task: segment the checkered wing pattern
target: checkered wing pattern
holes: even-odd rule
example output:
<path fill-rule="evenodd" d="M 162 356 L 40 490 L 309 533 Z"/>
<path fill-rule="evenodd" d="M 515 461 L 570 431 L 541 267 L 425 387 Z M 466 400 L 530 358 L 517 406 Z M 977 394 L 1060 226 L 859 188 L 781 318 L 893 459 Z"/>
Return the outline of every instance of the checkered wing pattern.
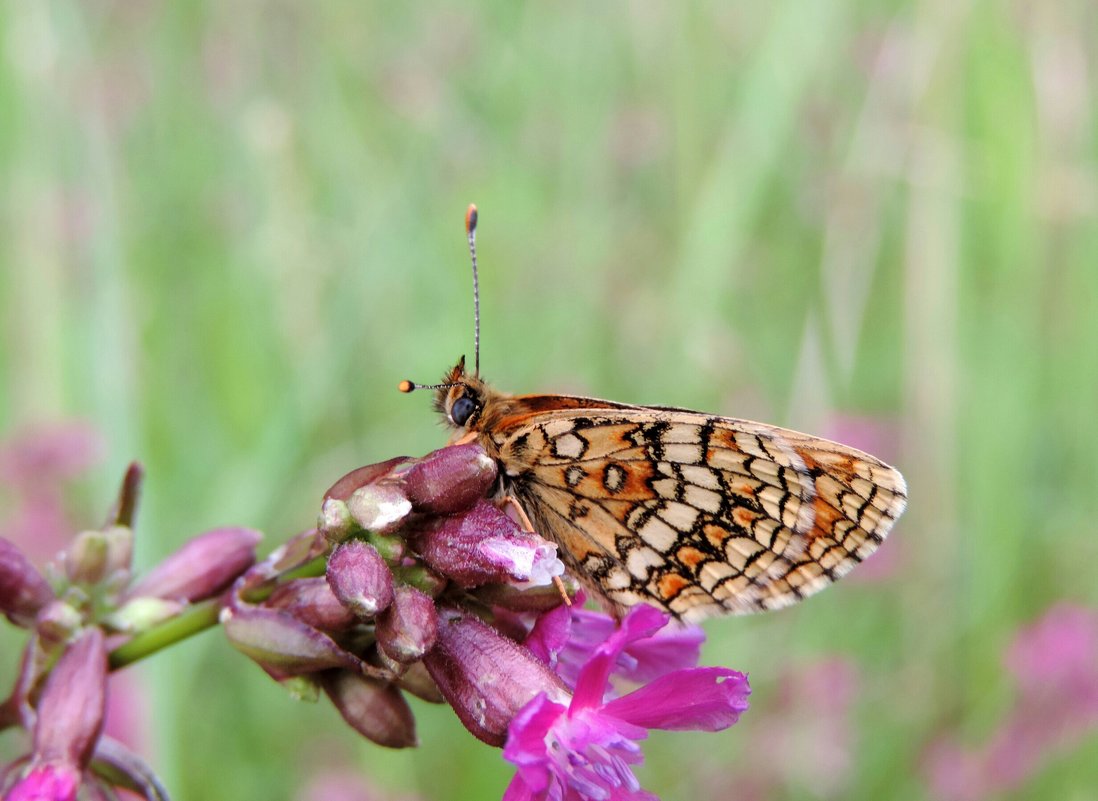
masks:
<path fill-rule="evenodd" d="M 900 473 L 872 456 L 840 444 L 764 424 L 679 410 L 633 407 L 547 410 L 549 396 L 528 396 L 513 399 L 520 407 L 527 398 L 538 413 L 512 416 L 504 425 L 484 430 L 506 472 L 508 483 L 541 534 L 559 543 L 563 559 L 592 590 L 621 608 L 646 601 L 689 621 L 726 613 L 745 613 L 787 606 L 829 585 L 872 553 L 883 540 L 906 504 L 906 485 Z"/>

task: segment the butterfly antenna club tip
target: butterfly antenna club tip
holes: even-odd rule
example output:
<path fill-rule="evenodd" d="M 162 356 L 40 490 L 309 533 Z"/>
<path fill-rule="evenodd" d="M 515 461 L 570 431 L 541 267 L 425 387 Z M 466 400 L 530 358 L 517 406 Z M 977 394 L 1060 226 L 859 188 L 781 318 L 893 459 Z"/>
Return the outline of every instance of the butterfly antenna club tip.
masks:
<path fill-rule="evenodd" d="M 403 393 L 410 393 L 416 390 L 434 390 L 448 388 L 459 385 L 459 382 L 447 382 L 436 384 L 421 384 L 413 382 L 409 380 L 402 380 L 398 385 L 398 390 Z"/>
<path fill-rule="evenodd" d="M 475 204 L 470 204 L 467 209 L 465 220 L 466 232 L 470 235 L 474 233 L 477 225 L 477 208 Z"/>

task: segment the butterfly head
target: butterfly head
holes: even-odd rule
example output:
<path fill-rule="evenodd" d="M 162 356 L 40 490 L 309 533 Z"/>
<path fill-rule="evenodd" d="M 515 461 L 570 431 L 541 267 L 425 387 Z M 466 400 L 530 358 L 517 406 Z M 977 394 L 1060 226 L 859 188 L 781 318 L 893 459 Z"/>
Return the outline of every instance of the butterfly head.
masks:
<path fill-rule="evenodd" d="M 475 375 L 468 375 L 465 371 L 465 358 L 463 355 L 456 365 L 449 372 L 442 383 L 436 390 L 435 401 L 435 408 L 443 417 L 446 424 L 458 429 L 473 429 L 480 417 L 483 408 L 485 395 L 483 382 Z"/>
<path fill-rule="evenodd" d="M 477 429 L 485 405 L 492 393 L 483 380 L 479 376 L 466 373 L 464 355 L 447 374 L 441 383 L 434 385 L 422 385 L 409 381 L 400 382 L 401 391 L 410 392 L 416 389 L 431 389 L 435 391 L 434 405 L 448 426 L 459 430 L 470 431 Z"/>

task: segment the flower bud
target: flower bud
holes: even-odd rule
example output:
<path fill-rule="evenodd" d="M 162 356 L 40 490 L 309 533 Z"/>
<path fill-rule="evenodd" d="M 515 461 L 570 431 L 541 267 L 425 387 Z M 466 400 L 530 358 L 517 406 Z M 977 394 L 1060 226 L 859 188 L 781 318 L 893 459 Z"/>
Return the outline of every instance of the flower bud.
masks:
<path fill-rule="evenodd" d="M 392 659 L 405 664 L 417 661 L 434 645 L 437 636 L 438 618 L 433 599 L 413 587 L 402 585 L 396 588 L 391 606 L 377 619 L 376 634 L 379 647 Z"/>
<path fill-rule="evenodd" d="M 478 500 L 471 510 L 464 515 L 434 518 L 416 539 L 416 548 L 430 566 L 465 588 L 491 583 L 533 581 L 537 584 L 549 584 L 553 576 L 564 572 L 563 564 L 556 558 L 556 546 L 521 528 L 509 517 L 488 501 Z"/>
<path fill-rule="evenodd" d="M 412 510 L 412 506 L 401 487 L 393 483 L 375 483 L 363 487 L 355 491 L 347 501 L 348 510 L 356 523 L 363 529 L 380 532 L 389 532 L 398 528 Z"/>
<path fill-rule="evenodd" d="M 418 744 L 415 732 L 415 721 L 411 710 L 400 692 L 395 686 L 345 670 L 336 670 L 324 674 L 322 680 L 324 690 L 347 723 L 361 734 L 379 745 L 394 748 L 412 747 Z"/>
<path fill-rule="evenodd" d="M 215 596 L 227 589 L 238 576 L 255 562 L 255 547 L 263 536 L 258 531 L 242 528 L 224 528 L 213 530 L 193 538 L 155 567 L 127 593 L 127 597 L 148 596 L 181 601 L 194 602 Z"/>
<path fill-rule="evenodd" d="M 345 630 L 357 622 L 355 615 L 333 593 L 325 577 L 314 577 L 293 580 L 279 586 L 263 604 L 265 607 L 282 610 L 308 625 L 323 631 L 334 632 Z"/>
<path fill-rule="evenodd" d="M 407 494 L 417 512 L 433 514 L 452 514 L 468 508 L 487 493 L 497 478 L 498 471 L 495 463 L 480 444 L 473 443 L 441 448 L 414 463 L 408 470 L 400 475 Z"/>
<path fill-rule="evenodd" d="M 102 619 L 102 623 L 114 632 L 125 632 L 130 633 L 144 631 L 179 614 L 186 607 L 183 602 L 144 596 L 130 599 L 114 612 Z"/>
<path fill-rule="evenodd" d="M 472 735 L 491 745 L 502 746 L 506 738 L 508 725 L 519 710 L 540 693 L 544 692 L 550 701 L 567 705 L 571 697 L 564 684 L 547 666 L 528 651 L 500 634 L 474 616 L 452 607 L 439 608 L 439 630 L 437 644 L 424 658 L 423 662 L 439 689 Z"/>
<path fill-rule="evenodd" d="M 134 517 L 144 475 L 142 464 L 133 461 L 128 467 L 122 481 L 117 499 L 108 519 L 114 525 L 132 529 Z"/>
<path fill-rule="evenodd" d="M 54 593 L 44 578 L 16 546 L 4 538 L 0 538 L 0 611 L 14 623 L 26 627 L 32 625 L 37 611 L 54 598 Z"/>
<path fill-rule="evenodd" d="M 315 529 L 299 533 L 271 552 L 261 565 L 255 566 L 264 578 L 272 578 L 301 567 L 326 553 L 330 547 L 328 541 Z"/>
<path fill-rule="evenodd" d="M 105 711 L 107 662 L 103 633 L 97 628 L 86 628 L 62 654 L 46 682 L 37 710 L 32 763 L 60 762 L 82 770 L 90 759 L 101 730 Z"/>
<path fill-rule="evenodd" d="M 80 611 L 65 601 L 55 600 L 49 603 L 40 610 L 36 620 L 36 630 L 44 645 L 57 645 L 66 641 L 77 631 L 83 623 L 83 618 Z"/>
<path fill-rule="evenodd" d="M 332 542 L 339 542 L 345 539 L 358 529 L 347 503 L 341 500 L 331 498 L 324 500 L 317 522 L 317 530 Z"/>
<path fill-rule="evenodd" d="M 244 607 L 236 609 L 225 607 L 220 615 L 224 632 L 232 645 L 265 668 L 283 676 L 312 672 L 337 667 L 358 671 L 361 667 L 361 661 L 342 649 L 328 636 L 284 612 L 270 609 Z"/>
<path fill-rule="evenodd" d="M 71 582 L 87 585 L 96 585 L 111 577 L 119 575 L 127 576 L 131 565 L 133 534 L 129 528 L 122 526 L 112 526 L 99 531 L 86 531 L 79 534 L 64 554 L 64 564 L 67 577 Z"/>
<path fill-rule="evenodd" d="M 357 490 L 376 481 L 392 472 L 401 463 L 408 461 L 408 457 L 396 457 L 383 462 L 358 468 L 340 478 L 324 495 L 324 500 L 333 499 L 339 501 L 348 501 L 353 493 Z"/>
<path fill-rule="evenodd" d="M 358 540 L 351 540 L 339 546 L 328 559 L 327 570 L 327 580 L 334 595 L 357 616 L 367 618 L 372 617 L 389 606 L 393 598 L 393 578 L 388 566 L 374 547 Z"/>

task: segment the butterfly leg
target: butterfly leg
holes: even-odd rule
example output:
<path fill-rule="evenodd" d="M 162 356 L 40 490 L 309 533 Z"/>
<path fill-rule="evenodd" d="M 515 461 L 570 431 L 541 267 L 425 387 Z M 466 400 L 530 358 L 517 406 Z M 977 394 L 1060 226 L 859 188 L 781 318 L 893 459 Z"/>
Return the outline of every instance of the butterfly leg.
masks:
<path fill-rule="evenodd" d="M 513 495 L 508 495 L 503 498 L 503 503 L 510 506 L 518 518 L 519 523 L 525 531 L 536 533 L 532 523 L 519 502 Z M 558 576 L 554 576 L 553 580 L 566 606 L 571 606 L 572 603 L 562 579 Z"/>

